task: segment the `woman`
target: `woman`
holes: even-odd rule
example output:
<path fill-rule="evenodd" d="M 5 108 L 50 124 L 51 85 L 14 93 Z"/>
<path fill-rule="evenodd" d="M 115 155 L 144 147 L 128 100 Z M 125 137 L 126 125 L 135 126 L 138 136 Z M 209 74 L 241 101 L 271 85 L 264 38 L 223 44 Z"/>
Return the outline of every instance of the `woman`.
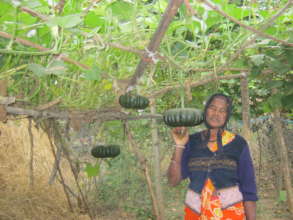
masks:
<path fill-rule="evenodd" d="M 214 94 L 208 101 L 205 107 L 204 116 L 204 122 L 208 130 L 206 130 L 190 135 L 185 127 L 180 127 L 172 129 L 172 136 L 176 145 L 168 171 L 168 181 L 172 186 L 176 186 L 182 180 L 188 177 L 190 181 L 185 200 L 185 220 L 252 220 L 256 220 L 256 206 L 257 196 L 254 170 L 248 146 L 245 140 L 240 136 L 232 133 L 224 129 L 229 119 L 232 108 L 232 103 L 230 98 L 222 94 Z"/>

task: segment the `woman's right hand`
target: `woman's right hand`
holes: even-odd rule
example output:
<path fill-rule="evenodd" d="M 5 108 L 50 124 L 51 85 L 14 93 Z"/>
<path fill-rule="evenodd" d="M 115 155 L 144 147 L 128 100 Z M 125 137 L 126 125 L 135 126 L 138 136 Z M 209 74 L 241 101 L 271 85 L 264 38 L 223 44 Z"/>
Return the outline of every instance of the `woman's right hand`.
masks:
<path fill-rule="evenodd" d="M 188 142 L 189 138 L 189 136 L 188 129 L 185 127 L 175 127 L 177 128 L 173 128 L 171 131 L 172 136 L 174 141 L 176 145 L 184 145 Z"/>

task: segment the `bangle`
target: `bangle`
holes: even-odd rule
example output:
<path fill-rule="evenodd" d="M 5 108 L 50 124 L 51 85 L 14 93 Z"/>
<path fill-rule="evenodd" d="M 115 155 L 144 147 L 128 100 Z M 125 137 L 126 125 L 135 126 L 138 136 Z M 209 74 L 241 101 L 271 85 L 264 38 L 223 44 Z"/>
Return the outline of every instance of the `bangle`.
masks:
<path fill-rule="evenodd" d="M 180 145 L 176 144 L 175 147 L 176 148 L 178 148 L 185 149 L 185 145 Z"/>

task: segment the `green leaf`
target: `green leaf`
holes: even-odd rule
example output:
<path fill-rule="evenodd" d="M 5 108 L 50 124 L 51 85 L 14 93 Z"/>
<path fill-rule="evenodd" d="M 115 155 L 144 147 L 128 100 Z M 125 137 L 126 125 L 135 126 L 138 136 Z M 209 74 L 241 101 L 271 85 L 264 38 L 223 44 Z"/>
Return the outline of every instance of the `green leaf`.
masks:
<path fill-rule="evenodd" d="M 45 74 L 46 76 L 46 69 L 42 66 L 38 64 L 33 63 L 28 65 L 28 69 L 34 73 L 36 75 L 40 77 L 44 76 Z"/>
<path fill-rule="evenodd" d="M 59 75 L 65 74 L 67 69 L 66 66 L 66 64 L 61 60 L 54 60 L 48 67 L 46 70 L 47 75 L 48 74 Z"/>
<path fill-rule="evenodd" d="M 40 77 L 42 77 L 48 75 L 57 75 L 64 74 L 66 71 L 67 70 L 65 65 L 63 61 L 58 60 L 54 60 L 47 68 L 43 67 L 42 65 L 33 63 L 28 65 L 28 69 L 30 70 L 36 75 Z"/>
<path fill-rule="evenodd" d="M 268 113 L 273 111 L 272 110 L 268 102 L 264 102 L 262 105 L 262 109 L 264 113 Z"/>
<path fill-rule="evenodd" d="M 267 64 L 271 69 L 280 74 L 288 73 L 287 72 L 291 69 L 289 65 L 283 63 L 276 59 L 272 59 L 271 61 L 267 62 Z"/>
<path fill-rule="evenodd" d="M 257 66 L 260 66 L 264 64 L 265 60 L 265 55 L 263 54 L 256 54 L 258 55 L 254 55 L 250 56 L 251 61 Z"/>
<path fill-rule="evenodd" d="M 33 9 L 38 7 L 41 6 L 42 6 L 42 5 L 39 0 L 22 0 L 21 2 L 21 6 L 26 7 Z"/>
<path fill-rule="evenodd" d="M 293 98 L 293 94 L 288 95 L 284 96 L 282 98 L 282 104 L 284 108 L 288 110 L 292 110 L 293 108 L 293 101 L 292 103 Z"/>
<path fill-rule="evenodd" d="M 112 11 L 113 15 L 118 17 L 120 19 L 127 20 L 131 20 L 132 17 L 134 13 L 134 9 L 133 4 L 120 0 L 118 0 L 108 5 L 107 9 L 110 9 Z"/>
<path fill-rule="evenodd" d="M 293 48 L 291 47 L 288 47 L 284 48 L 284 50 L 285 54 L 284 52 L 285 56 L 285 57 L 288 63 L 290 64 L 291 68 L 293 68 Z"/>
<path fill-rule="evenodd" d="M 276 109 L 281 108 L 282 106 L 282 95 L 280 94 L 276 94 L 268 98 L 268 102 L 270 106 L 273 110 Z"/>
<path fill-rule="evenodd" d="M 85 169 L 83 170 L 87 173 L 88 177 L 93 177 L 98 175 L 99 174 L 100 166 L 97 162 L 93 167 L 90 163 L 87 163 Z"/>
<path fill-rule="evenodd" d="M 253 65 L 251 69 L 251 73 L 253 77 L 255 77 L 261 74 L 262 70 L 264 69 L 264 65 L 259 66 L 255 65 Z"/>
<path fill-rule="evenodd" d="M 279 88 L 283 86 L 284 84 L 284 82 L 279 80 L 280 81 L 275 81 L 277 80 L 273 81 L 270 81 L 268 84 L 269 87 L 272 88 Z"/>
<path fill-rule="evenodd" d="M 279 201 L 285 201 L 283 202 L 287 201 L 287 194 L 285 190 L 281 190 L 280 192 L 279 190 Z"/>
<path fill-rule="evenodd" d="M 80 14 L 72 14 L 70 15 L 69 15 L 61 17 L 54 17 L 50 18 L 47 22 L 47 25 L 51 27 L 56 26 L 60 26 L 66 28 L 71 28 L 81 23 L 82 22 L 82 18 L 81 18 Z"/>
<path fill-rule="evenodd" d="M 85 71 L 83 75 L 81 76 L 88 80 L 99 81 L 101 80 L 101 69 L 100 71 L 99 67 L 95 66 L 93 66 L 92 69 Z"/>
<path fill-rule="evenodd" d="M 88 13 L 85 17 L 84 20 L 85 27 L 86 26 L 90 28 L 100 27 L 100 31 L 101 29 L 103 33 L 104 32 L 106 23 L 104 18 L 102 16 L 98 15 L 97 15 L 93 12 Z"/>

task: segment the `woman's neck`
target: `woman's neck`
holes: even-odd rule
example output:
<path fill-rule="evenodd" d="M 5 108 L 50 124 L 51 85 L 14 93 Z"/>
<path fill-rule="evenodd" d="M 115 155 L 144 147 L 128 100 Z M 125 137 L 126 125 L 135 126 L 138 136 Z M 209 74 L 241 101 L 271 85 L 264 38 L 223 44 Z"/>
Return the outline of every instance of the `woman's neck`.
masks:
<path fill-rule="evenodd" d="M 210 136 L 209 140 L 216 140 L 217 138 L 217 136 L 219 129 L 217 128 L 213 129 L 210 129 Z"/>

